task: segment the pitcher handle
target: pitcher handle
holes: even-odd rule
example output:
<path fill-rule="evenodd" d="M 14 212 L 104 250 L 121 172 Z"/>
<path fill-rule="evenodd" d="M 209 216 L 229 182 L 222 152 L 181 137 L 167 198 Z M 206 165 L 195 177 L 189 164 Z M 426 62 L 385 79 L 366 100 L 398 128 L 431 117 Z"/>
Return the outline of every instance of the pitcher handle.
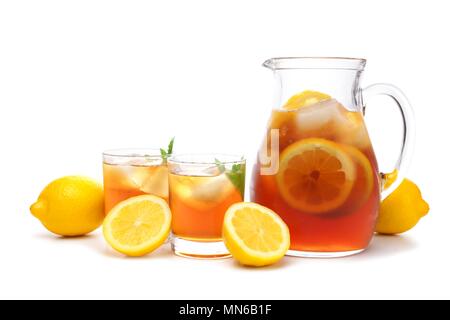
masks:
<path fill-rule="evenodd" d="M 383 95 L 388 96 L 395 101 L 401 113 L 403 122 L 403 136 L 400 154 L 394 169 L 392 172 L 387 174 L 381 172 L 382 184 L 382 199 L 384 199 L 392 193 L 401 183 L 405 179 L 405 174 L 409 166 L 412 156 L 415 137 L 415 123 L 413 110 L 408 100 L 401 90 L 394 86 L 389 84 L 384 84 L 383 83 L 370 85 L 362 91 L 363 96 L 364 108 L 366 107 L 365 102 L 378 95 Z M 391 183 L 387 184 L 387 181 L 391 182 L 391 180 L 395 180 Z"/>

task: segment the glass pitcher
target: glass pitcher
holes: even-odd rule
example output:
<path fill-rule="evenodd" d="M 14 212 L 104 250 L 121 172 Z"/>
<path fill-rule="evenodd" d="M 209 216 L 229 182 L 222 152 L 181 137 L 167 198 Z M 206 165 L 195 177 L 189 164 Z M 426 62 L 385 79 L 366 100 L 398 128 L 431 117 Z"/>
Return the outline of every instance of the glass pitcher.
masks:
<path fill-rule="evenodd" d="M 275 103 L 267 127 L 267 131 L 253 170 L 251 193 L 252 200 L 270 208 L 279 214 L 289 227 L 291 235 L 291 245 L 288 255 L 311 257 L 340 257 L 359 253 L 367 248 L 373 236 L 381 198 L 387 196 L 401 183 L 405 169 L 410 157 L 413 134 L 413 112 L 402 91 L 391 85 L 377 83 L 361 90 L 360 79 L 366 63 L 365 59 L 345 58 L 274 58 L 266 61 L 263 66 L 273 70 L 276 82 Z M 403 119 L 403 142 L 399 159 L 387 183 L 386 175 L 379 173 L 377 162 L 363 118 L 366 100 L 376 95 L 387 95 L 393 99 L 400 109 Z"/>

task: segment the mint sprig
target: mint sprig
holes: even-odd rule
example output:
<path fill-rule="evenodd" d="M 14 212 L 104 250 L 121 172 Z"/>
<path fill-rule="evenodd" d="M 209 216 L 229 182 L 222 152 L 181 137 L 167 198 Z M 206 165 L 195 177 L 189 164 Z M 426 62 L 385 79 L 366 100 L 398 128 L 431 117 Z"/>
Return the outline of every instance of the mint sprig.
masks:
<path fill-rule="evenodd" d="M 245 163 L 235 164 L 232 165 L 231 169 L 227 169 L 223 163 L 219 160 L 215 158 L 215 162 L 217 167 L 220 171 L 221 173 L 225 173 L 227 177 L 230 181 L 239 191 L 242 197 L 243 199 L 244 197 L 245 181 Z"/>
<path fill-rule="evenodd" d="M 168 157 L 170 157 L 171 156 L 173 151 L 174 141 L 175 137 L 173 137 L 170 141 L 168 146 L 167 149 L 160 148 L 160 150 L 161 156 L 165 164 L 167 161 Z"/>

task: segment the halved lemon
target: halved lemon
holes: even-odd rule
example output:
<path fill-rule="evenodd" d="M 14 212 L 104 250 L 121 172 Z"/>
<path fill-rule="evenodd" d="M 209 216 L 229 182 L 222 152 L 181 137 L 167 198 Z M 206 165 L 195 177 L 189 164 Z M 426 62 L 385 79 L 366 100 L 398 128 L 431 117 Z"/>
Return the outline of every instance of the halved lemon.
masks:
<path fill-rule="evenodd" d="M 110 211 L 105 220 L 103 226 L 103 231 L 104 237 L 114 250 L 129 256 L 143 256 L 153 251 L 161 245 L 169 235 L 171 223 L 171 213 L 166 201 L 159 197 L 152 195 L 144 195 L 133 197 L 119 203 Z"/>
<path fill-rule="evenodd" d="M 288 227 L 276 213 L 265 207 L 255 203 L 240 202 L 233 205 L 226 212 L 223 225 L 223 236 L 225 244 L 233 257 L 242 264 L 250 266 L 263 266 L 275 263 L 281 259 L 286 253 L 290 245 L 290 236 Z"/>
<path fill-rule="evenodd" d="M 331 96 L 328 95 L 317 91 L 306 90 L 302 92 L 291 97 L 283 107 L 283 109 L 288 110 L 294 110 L 317 103 L 321 101 L 331 99 Z"/>
<path fill-rule="evenodd" d="M 357 171 L 351 156 L 347 153 L 344 147 L 334 142 L 324 139 L 312 138 L 302 140 L 291 145 L 283 151 L 280 157 L 280 169 L 277 175 L 277 185 L 284 200 L 292 207 L 305 212 L 315 214 L 322 214 L 327 213 L 339 207 L 346 201 L 350 194 L 356 177 Z"/>

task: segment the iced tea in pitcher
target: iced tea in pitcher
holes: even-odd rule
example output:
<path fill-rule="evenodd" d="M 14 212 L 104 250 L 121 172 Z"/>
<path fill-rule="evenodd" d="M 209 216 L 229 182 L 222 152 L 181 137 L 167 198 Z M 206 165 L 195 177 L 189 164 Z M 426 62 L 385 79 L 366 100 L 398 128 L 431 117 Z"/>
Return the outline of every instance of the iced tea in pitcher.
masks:
<path fill-rule="evenodd" d="M 356 250 L 365 247 L 370 240 L 376 218 L 380 195 L 377 164 L 361 113 L 349 111 L 336 100 L 328 98 L 306 105 L 301 97 L 305 99 L 319 100 L 324 94 L 306 91 L 292 98 L 281 110 L 274 110 L 270 122 L 268 135 L 274 129 L 279 129 L 279 172 L 274 175 L 258 175 L 260 163 L 255 167 L 256 173 L 254 179 L 254 201 L 266 205 L 280 214 L 289 226 L 291 234 L 291 250 L 316 251 L 331 250 L 341 252 Z"/>
<path fill-rule="evenodd" d="M 281 58 L 268 60 L 265 65 L 273 70 L 278 81 L 277 104 L 273 110 L 267 128 L 266 136 L 253 171 L 252 200 L 268 207 L 278 213 L 289 226 L 291 237 L 291 245 L 289 254 L 299 256 L 324 257 L 334 257 L 350 255 L 363 251 L 369 244 L 373 236 L 380 202 L 381 184 L 376 159 L 363 117 L 362 102 L 362 92 L 359 88 L 359 79 L 366 61 L 358 59 L 318 58 Z M 404 96 L 390 87 L 393 93 L 391 97 L 398 101 Z M 384 93 L 379 90 L 375 94 Z"/>

